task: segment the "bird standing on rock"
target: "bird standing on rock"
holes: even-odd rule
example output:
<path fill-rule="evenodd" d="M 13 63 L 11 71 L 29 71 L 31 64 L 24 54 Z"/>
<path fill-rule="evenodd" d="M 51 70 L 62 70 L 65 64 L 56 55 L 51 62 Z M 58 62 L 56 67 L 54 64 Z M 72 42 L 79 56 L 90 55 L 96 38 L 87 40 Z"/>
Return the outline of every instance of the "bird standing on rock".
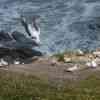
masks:
<path fill-rule="evenodd" d="M 5 59 L 0 59 L 0 66 L 7 66 L 8 64 L 9 63 L 3 60 Z"/>
<path fill-rule="evenodd" d="M 67 72 L 73 72 L 78 70 L 78 65 L 76 63 L 74 66 L 67 69 Z"/>
<path fill-rule="evenodd" d="M 33 51 L 33 47 L 40 46 L 40 29 L 38 25 L 37 24 L 37 18 L 35 17 L 33 17 L 32 22 L 31 24 L 27 23 L 26 19 L 24 18 L 26 17 L 21 17 L 20 19 L 21 23 L 25 30 L 27 34 L 26 35 L 20 32 L 16 31 L 15 31 L 11 33 L 6 32 L 2 30 L 0 32 L 0 50 L 2 51 L 1 49 L 3 48 L 4 53 L 2 57 L 3 58 L 6 54 L 7 55 L 5 50 L 9 51 L 9 49 L 12 53 L 13 50 L 19 49 L 17 50 L 22 49 L 22 51 L 26 49 L 26 50 L 29 49 L 29 50 L 32 49 Z M 8 65 L 7 61 L 6 63 L 3 59 L 1 59 L 0 62 L 0 66 L 4 65 Z M 15 64 L 19 64 L 21 62 L 15 61 Z M 23 52 L 20 54 L 24 54 L 23 53 L 27 55 L 28 54 Z M 32 50 L 32 56 L 33 54 L 34 50 L 33 52 Z M 10 56 L 12 56 L 11 54 Z"/>

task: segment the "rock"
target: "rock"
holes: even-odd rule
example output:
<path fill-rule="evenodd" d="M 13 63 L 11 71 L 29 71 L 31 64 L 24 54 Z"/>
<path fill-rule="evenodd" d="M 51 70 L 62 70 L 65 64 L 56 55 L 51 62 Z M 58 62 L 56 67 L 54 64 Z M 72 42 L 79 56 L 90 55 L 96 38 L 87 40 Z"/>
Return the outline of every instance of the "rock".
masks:
<path fill-rule="evenodd" d="M 22 63 L 25 62 L 23 63 L 27 62 L 28 59 L 33 59 L 32 58 L 32 57 L 37 56 L 42 56 L 42 53 L 38 51 L 32 49 L 24 48 L 0 48 L 0 57 L 1 59 L 5 59 L 5 61 L 6 61 L 10 64 L 16 63 L 14 64 L 19 63 L 14 61 L 18 61 Z M 7 65 L 8 64 L 3 61 L 1 62 L 6 63 L 3 65 Z M 31 61 L 32 61 L 33 60 L 31 60 Z"/>
<path fill-rule="evenodd" d="M 64 57 L 64 62 L 67 63 L 71 63 L 72 61 L 72 59 L 67 57 Z"/>
<path fill-rule="evenodd" d="M 51 65 L 54 66 L 58 64 L 58 61 L 57 60 L 53 58 L 51 61 Z"/>
<path fill-rule="evenodd" d="M 35 61 L 36 61 L 40 58 L 36 56 L 35 56 L 31 58 L 33 63 Z"/>
<path fill-rule="evenodd" d="M 96 68 L 98 65 L 95 60 L 90 61 L 92 62 L 88 62 L 87 61 L 86 66 L 93 68 Z"/>
<path fill-rule="evenodd" d="M 100 58 L 97 57 L 94 59 L 97 64 L 100 65 Z"/>

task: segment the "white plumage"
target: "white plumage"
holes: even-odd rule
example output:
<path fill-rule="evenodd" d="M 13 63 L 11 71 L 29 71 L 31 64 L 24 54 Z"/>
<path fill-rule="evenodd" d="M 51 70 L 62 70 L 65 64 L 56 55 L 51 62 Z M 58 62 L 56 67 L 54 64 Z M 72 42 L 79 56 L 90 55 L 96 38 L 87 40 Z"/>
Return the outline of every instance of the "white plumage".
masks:
<path fill-rule="evenodd" d="M 34 27 L 33 28 L 31 24 L 28 24 L 28 28 L 30 33 L 31 33 L 31 37 L 33 37 L 33 40 L 38 44 L 40 44 L 40 38 L 39 37 L 40 33 L 40 29 L 37 31 Z"/>
<path fill-rule="evenodd" d="M 92 68 L 96 68 L 98 65 L 94 59 L 93 61 L 85 63 L 87 64 L 85 65 Z"/>
<path fill-rule="evenodd" d="M 93 68 L 97 67 L 97 63 L 94 61 L 91 62 Z"/>
<path fill-rule="evenodd" d="M 67 71 L 73 72 L 74 71 L 78 70 L 78 66 L 76 65 L 74 65 L 74 66 L 67 69 Z"/>
<path fill-rule="evenodd" d="M 31 47 L 39 46 L 40 44 L 40 36 L 39 38 L 40 34 L 40 30 L 39 25 L 38 27 L 36 20 L 35 22 L 35 18 L 30 25 L 29 23 L 28 23 L 24 17 L 22 17 L 21 20 L 21 22 L 27 34 L 27 35 L 24 34 L 18 31 L 14 31 L 9 34 L 8 31 L 6 34 L 6 32 L 1 30 L 0 33 L 0 47 L 13 48 L 21 47 L 25 46 L 30 48 Z"/>
<path fill-rule="evenodd" d="M 7 66 L 8 64 L 9 63 L 3 60 L 5 59 L 1 59 L 0 62 L 0 66 Z"/>
<path fill-rule="evenodd" d="M 87 62 L 86 65 L 86 66 L 91 67 L 91 62 Z"/>
<path fill-rule="evenodd" d="M 20 61 L 14 61 L 15 66 L 16 65 L 20 64 Z"/>

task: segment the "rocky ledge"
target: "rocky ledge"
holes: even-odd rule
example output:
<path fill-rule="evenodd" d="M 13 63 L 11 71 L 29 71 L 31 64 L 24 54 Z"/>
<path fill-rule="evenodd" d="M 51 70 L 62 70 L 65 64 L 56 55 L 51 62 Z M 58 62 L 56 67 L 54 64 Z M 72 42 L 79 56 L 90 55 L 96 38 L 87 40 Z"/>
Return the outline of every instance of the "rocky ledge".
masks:
<path fill-rule="evenodd" d="M 96 68 L 100 66 L 100 48 L 97 49 L 91 52 L 83 52 L 83 51 L 79 49 L 74 51 L 69 51 L 62 53 L 54 55 L 53 58 L 55 58 L 54 61 L 53 59 L 51 64 L 53 65 L 60 64 L 58 63 L 62 64 L 62 63 L 66 65 L 69 65 L 69 68 L 66 68 L 65 71 L 67 72 L 71 72 L 85 69 L 90 68 Z"/>
<path fill-rule="evenodd" d="M 42 53 L 40 51 L 32 50 L 34 49 L 22 48 L 14 49 L 4 48 L 0 48 L 0 66 L 4 65 L 13 64 L 19 64 L 30 63 L 31 62 L 31 58 L 35 56 L 42 56 Z"/>

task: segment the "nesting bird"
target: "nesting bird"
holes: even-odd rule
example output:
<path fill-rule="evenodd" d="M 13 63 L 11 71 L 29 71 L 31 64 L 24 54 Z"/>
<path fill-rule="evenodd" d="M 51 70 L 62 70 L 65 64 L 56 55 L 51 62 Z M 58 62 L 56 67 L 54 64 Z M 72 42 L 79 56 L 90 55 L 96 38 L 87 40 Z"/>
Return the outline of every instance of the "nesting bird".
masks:
<path fill-rule="evenodd" d="M 9 63 L 3 60 L 5 59 L 0 59 L 0 66 L 7 66 L 8 64 Z"/>
<path fill-rule="evenodd" d="M 68 72 L 72 72 L 78 70 L 78 67 L 76 63 L 74 66 L 67 69 Z"/>
<path fill-rule="evenodd" d="M 15 66 L 16 65 L 20 64 L 20 61 L 14 61 Z"/>
<path fill-rule="evenodd" d="M 93 68 L 96 68 L 98 65 L 95 60 L 90 61 L 92 62 L 88 62 L 87 61 L 86 66 Z"/>

